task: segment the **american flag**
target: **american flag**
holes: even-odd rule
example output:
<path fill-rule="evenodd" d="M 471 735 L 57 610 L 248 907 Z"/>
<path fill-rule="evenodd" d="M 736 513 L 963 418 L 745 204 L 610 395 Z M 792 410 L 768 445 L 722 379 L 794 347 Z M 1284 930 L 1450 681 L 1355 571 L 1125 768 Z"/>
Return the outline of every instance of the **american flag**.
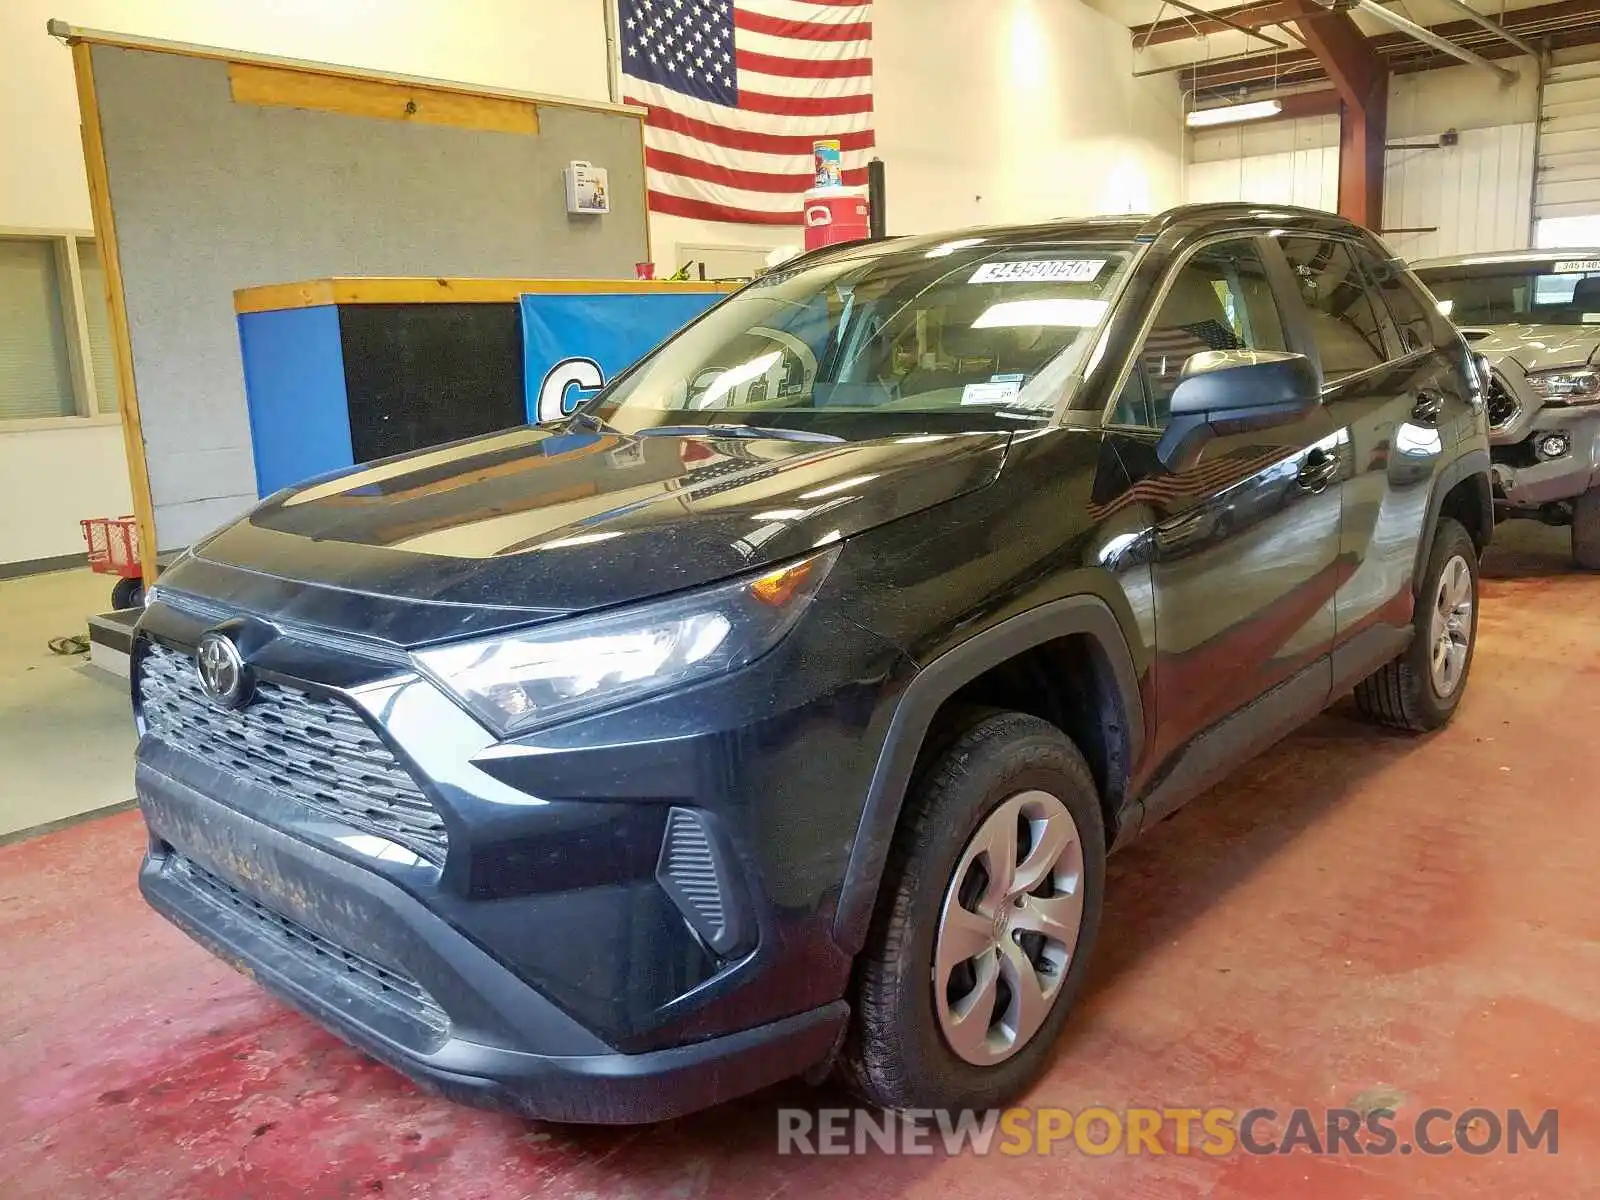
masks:
<path fill-rule="evenodd" d="M 802 195 L 814 182 L 812 141 L 837 137 L 841 142 L 845 185 L 864 185 L 869 148 L 873 147 L 871 0 L 619 0 L 624 99 L 649 108 L 645 136 L 650 208 L 653 212 L 714 221 L 799 225 Z"/>

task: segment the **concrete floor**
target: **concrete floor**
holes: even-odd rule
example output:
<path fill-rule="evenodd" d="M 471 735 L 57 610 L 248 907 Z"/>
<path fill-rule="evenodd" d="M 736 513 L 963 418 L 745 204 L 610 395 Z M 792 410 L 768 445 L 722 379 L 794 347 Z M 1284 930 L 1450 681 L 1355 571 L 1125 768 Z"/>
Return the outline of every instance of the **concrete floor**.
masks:
<path fill-rule="evenodd" d="M 131 758 L 135 739 L 129 712 L 128 682 L 87 665 L 87 656 L 58 656 L 48 649 L 50 638 L 87 633 L 87 617 L 108 609 L 111 580 L 84 569 L 0 580 L 0 836 L 126 801 L 132 797 Z"/>
<path fill-rule="evenodd" d="M 1452 727 L 1426 741 L 1383 735 L 1334 712 L 1246 768 L 1113 861 L 1101 944 L 1088 989 L 1047 1077 L 1025 1100 L 1032 1105 L 1325 1108 L 1380 1091 L 1396 1097 L 1402 1125 L 1427 1107 L 1560 1108 L 1560 1153 L 1486 1157 L 1130 1156 L 778 1158 L 776 1109 L 844 1104 L 838 1095 L 790 1085 L 677 1123 L 637 1130 L 559 1129 L 459 1108 L 426 1096 L 272 1000 L 143 909 L 132 878 L 142 842 L 137 816 L 121 813 L 0 849 L 0 1196 L 174 1200 L 205 1197 L 714 1197 L 1306 1197 L 1310 1198 L 1600 1196 L 1600 891 L 1592 884 L 1600 837 L 1593 750 L 1600 710 L 1600 580 L 1568 573 L 1564 535 L 1528 529 L 1489 564 L 1473 687 Z"/>

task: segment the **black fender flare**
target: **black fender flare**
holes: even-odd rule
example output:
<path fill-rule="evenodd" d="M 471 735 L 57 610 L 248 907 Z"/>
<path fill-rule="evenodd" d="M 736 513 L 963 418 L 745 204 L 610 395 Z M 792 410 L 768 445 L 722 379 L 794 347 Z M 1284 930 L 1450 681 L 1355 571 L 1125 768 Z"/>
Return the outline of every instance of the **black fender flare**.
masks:
<path fill-rule="evenodd" d="M 1482 476 L 1483 501 L 1487 503 L 1487 529 L 1484 533 L 1485 546 L 1492 536 L 1494 522 L 1490 454 L 1483 447 L 1473 447 L 1449 462 L 1436 475 L 1429 498 L 1426 519 L 1418 545 L 1413 568 L 1412 590 L 1415 595 L 1420 586 L 1437 530 L 1444 498 L 1462 481 L 1474 476 Z"/>
<path fill-rule="evenodd" d="M 1052 601 L 1000 622 L 937 657 L 913 675 L 897 701 L 872 776 L 841 889 L 833 924 L 833 941 L 852 956 L 864 945 L 885 864 L 918 755 L 932 722 L 941 705 L 967 683 L 1018 654 L 1061 637 L 1082 633 L 1094 640 L 1107 663 L 1121 703 L 1129 763 L 1138 761 L 1144 744 L 1144 715 L 1133 658 L 1122 628 L 1107 602 L 1095 595 L 1076 595 Z"/>

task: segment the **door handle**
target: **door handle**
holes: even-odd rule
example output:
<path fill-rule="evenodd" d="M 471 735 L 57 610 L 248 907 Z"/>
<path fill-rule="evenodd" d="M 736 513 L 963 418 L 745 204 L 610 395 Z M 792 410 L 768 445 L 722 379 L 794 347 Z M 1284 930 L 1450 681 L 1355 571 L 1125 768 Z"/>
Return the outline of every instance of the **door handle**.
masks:
<path fill-rule="evenodd" d="M 1337 458 L 1319 449 L 1309 453 L 1300 466 L 1297 476 L 1297 484 L 1303 490 L 1319 494 L 1334 480 L 1339 470 L 1339 463 Z"/>
<path fill-rule="evenodd" d="M 1435 389 L 1420 389 L 1416 394 L 1411 418 L 1419 423 L 1432 424 L 1437 422 L 1444 410 L 1444 395 Z"/>

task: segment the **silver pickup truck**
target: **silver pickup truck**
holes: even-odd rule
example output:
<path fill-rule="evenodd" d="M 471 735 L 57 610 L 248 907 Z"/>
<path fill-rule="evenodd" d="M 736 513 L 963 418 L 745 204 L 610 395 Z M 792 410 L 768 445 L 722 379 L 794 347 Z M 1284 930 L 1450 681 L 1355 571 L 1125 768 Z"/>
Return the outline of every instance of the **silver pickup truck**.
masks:
<path fill-rule="evenodd" d="M 1573 559 L 1580 568 L 1600 571 L 1600 250 L 1568 249 L 1472 255 L 1413 263 L 1412 268 L 1491 370 L 1488 398 L 1496 518 L 1528 518 L 1572 527 Z"/>

